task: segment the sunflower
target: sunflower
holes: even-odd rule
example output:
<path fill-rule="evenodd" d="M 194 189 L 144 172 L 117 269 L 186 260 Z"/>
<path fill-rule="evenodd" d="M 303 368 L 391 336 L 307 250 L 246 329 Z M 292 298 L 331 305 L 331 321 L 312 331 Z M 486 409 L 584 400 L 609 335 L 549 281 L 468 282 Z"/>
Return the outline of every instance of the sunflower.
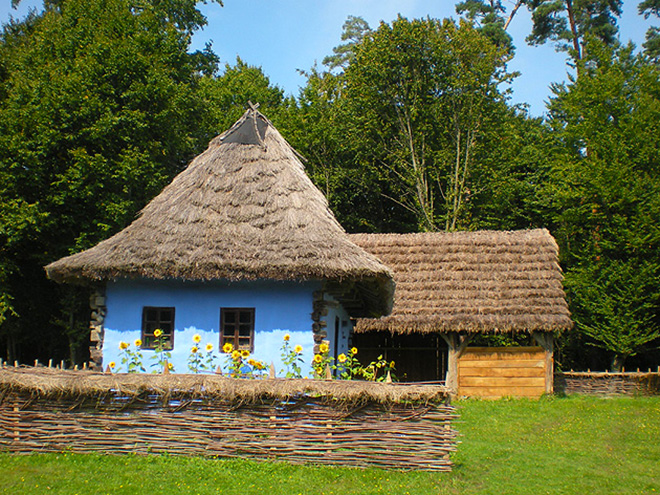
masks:
<path fill-rule="evenodd" d="M 232 353 L 233 349 L 233 345 L 230 343 L 228 342 L 224 344 L 222 348 L 223 353 L 227 353 L 226 354 Z"/>
<path fill-rule="evenodd" d="M 121 341 L 123 342 L 120 342 L 119 347 L 120 350 L 126 350 L 129 346 L 129 344 L 125 342 Z"/>
<path fill-rule="evenodd" d="M 195 334 L 193 337 L 193 342 L 197 344 L 200 343 L 201 339 L 201 336 L 199 334 Z"/>
<path fill-rule="evenodd" d="M 209 343 L 207 343 L 205 348 L 207 352 L 209 352 L 213 351 L 213 344 Z"/>
<path fill-rule="evenodd" d="M 237 350 L 233 350 L 231 354 L 234 361 L 238 360 L 241 356 L 241 352 Z"/>
<path fill-rule="evenodd" d="M 319 347 L 319 352 L 322 354 L 327 353 L 329 350 L 329 345 L 325 343 L 321 343 Z"/>
<path fill-rule="evenodd" d="M 358 353 L 358 349 L 356 347 L 352 347 L 354 348 L 351 348 L 350 352 L 352 355 L 356 355 Z"/>
<path fill-rule="evenodd" d="M 304 348 L 300 345 L 296 345 L 294 348 L 294 352 L 297 354 L 298 354 L 302 353 L 303 349 Z"/>
<path fill-rule="evenodd" d="M 290 336 L 288 333 L 284 335 L 283 339 L 286 343 L 287 342 L 290 340 Z"/>
<path fill-rule="evenodd" d="M 114 369 L 116 365 L 117 364 L 113 361 L 112 361 L 107 365 L 112 369 Z"/>
<path fill-rule="evenodd" d="M 175 369 L 174 368 L 173 363 L 168 363 L 167 366 L 169 368 L 167 369 L 171 371 Z"/>
<path fill-rule="evenodd" d="M 191 353 L 194 354 L 196 354 L 199 350 L 197 346 L 193 346 L 191 349 Z"/>
<path fill-rule="evenodd" d="M 134 341 L 134 345 L 137 347 L 141 347 L 142 346 L 142 342 L 141 339 L 137 339 Z"/>
<path fill-rule="evenodd" d="M 342 353 L 337 358 L 337 359 L 340 363 L 344 363 L 347 359 L 347 357 L 346 355 Z"/>
<path fill-rule="evenodd" d="M 313 359 L 313 362 L 318 364 L 322 362 L 322 356 L 320 354 L 316 354 Z"/>
<path fill-rule="evenodd" d="M 250 352 L 249 351 L 244 349 L 245 350 L 241 350 L 241 357 L 244 358 L 248 358 L 250 356 Z"/>
<path fill-rule="evenodd" d="M 159 338 L 163 333 L 161 329 L 155 329 L 154 332 L 154 336 L 155 338 Z"/>

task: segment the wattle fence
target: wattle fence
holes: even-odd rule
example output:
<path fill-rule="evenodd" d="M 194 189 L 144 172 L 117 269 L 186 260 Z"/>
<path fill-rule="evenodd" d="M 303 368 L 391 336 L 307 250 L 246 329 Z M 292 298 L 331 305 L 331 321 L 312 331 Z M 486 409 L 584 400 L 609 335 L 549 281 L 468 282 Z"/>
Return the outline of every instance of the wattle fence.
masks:
<path fill-rule="evenodd" d="M 660 395 L 660 370 L 656 372 L 647 371 L 625 372 L 578 372 L 574 371 L 555 373 L 555 393 L 597 395 Z"/>
<path fill-rule="evenodd" d="M 161 453 L 354 466 L 407 470 L 447 471 L 451 469 L 450 453 L 456 450 L 456 431 L 451 427 L 457 413 L 449 404 L 447 391 L 443 386 L 333 381 L 269 379 L 249 380 L 210 375 L 116 375 L 82 371 L 67 371 L 44 368 L 6 368 L 0 369 L 0 452 L 52 452 L 157 454 Z"/>

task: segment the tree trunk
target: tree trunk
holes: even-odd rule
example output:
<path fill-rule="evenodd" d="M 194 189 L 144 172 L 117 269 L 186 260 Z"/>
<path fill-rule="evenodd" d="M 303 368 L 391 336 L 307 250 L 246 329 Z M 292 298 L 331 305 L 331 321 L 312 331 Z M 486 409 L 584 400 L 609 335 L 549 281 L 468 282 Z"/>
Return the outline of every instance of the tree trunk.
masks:
<path fill-rule="evenodd" d="M 612 371 L 617 372 L 621 372 L 623 368 L 623 367 L 626 357 L 625 355 L 617 354 L 615 354 L 612 360 Z"/>

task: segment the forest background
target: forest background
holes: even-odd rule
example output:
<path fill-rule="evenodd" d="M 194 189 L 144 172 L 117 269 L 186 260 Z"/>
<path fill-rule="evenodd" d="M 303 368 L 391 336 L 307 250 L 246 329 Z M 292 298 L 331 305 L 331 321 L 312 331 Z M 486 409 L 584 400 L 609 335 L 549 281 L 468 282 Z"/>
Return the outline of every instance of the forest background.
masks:
<path fill-rule="evenodd" d="M 466 0 L 455 5 L 459 19 L 402 18 L 371 27 L 361 17 L 349 17 L 334 51 L 304 73 L 306 83 L 294 97 L 271 83 L 264 71 L 241 60 L 222 66 L 212 47 L 191 51 L 191 36 L 207 23 L 195 0 L 44 0 L 44 8 L 4 24 L 0 38 L 0 358 L 25 362 L 66 359 L 72 365 L 88 360 L 89 325 L 88 288 L 54 284 L 45 278 L 44 265 L 63 256 L 83 250 L 122 229 L 219 132 L 231 126 L 252 100 L 304 157 L 308 175 L 326 195 L 337 218 L 349 232 L 397 232 L 548 228 L 558 241 L 569 303 L 576 327 L 559 338 L 556 359 L 559 368 L 593 369 L 658 366 L 660 355 L 660 28 L 650 27 L 640 48 L 619 39 L 617 23 L 623 4 L 621 0 L 519 0 L 505 4 L 497 0 Z M 531 117 L 524 106 L 511 103 L 509 84 L 517 76 L 507 68 L 516 51 L 508 30 L 513 17 L 526 8 L 534 21 L 526 42 L 534 45 L 549 44 L 566 53 L 573 74 L 566 83 L 553 84 L 545 117 Z M 658 22 L 660 0 L 645 0 L 638 3 L 639 15 Z M 525 340 L 521 337 L 487 337 L 490 343 L 514 345 Z"/>

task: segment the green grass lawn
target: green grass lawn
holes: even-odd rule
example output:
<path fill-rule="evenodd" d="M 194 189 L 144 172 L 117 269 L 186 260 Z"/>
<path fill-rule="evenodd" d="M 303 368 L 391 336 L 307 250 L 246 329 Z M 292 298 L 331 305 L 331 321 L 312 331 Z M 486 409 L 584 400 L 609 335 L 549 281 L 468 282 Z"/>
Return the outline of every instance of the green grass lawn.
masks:
<path fill-rule="evenodd" d="M 660 494 L 660 398 L 610 398 L 569 397 L 538 400 L 463 401 L 457 403 L 461 416 L 457 423 L 461 442 L 454 458 L 455 466 L 452 473 L 402 472 L 309 466 L 166 456 L 111 456 L 59 454 L 25 455 L 0 454 L 0 494 L 41 494 L 52 493 L 90 495 L 99 494 L 209 494 L 213 493 L 282 495 L 301 494 L 568 494 Z"/>

